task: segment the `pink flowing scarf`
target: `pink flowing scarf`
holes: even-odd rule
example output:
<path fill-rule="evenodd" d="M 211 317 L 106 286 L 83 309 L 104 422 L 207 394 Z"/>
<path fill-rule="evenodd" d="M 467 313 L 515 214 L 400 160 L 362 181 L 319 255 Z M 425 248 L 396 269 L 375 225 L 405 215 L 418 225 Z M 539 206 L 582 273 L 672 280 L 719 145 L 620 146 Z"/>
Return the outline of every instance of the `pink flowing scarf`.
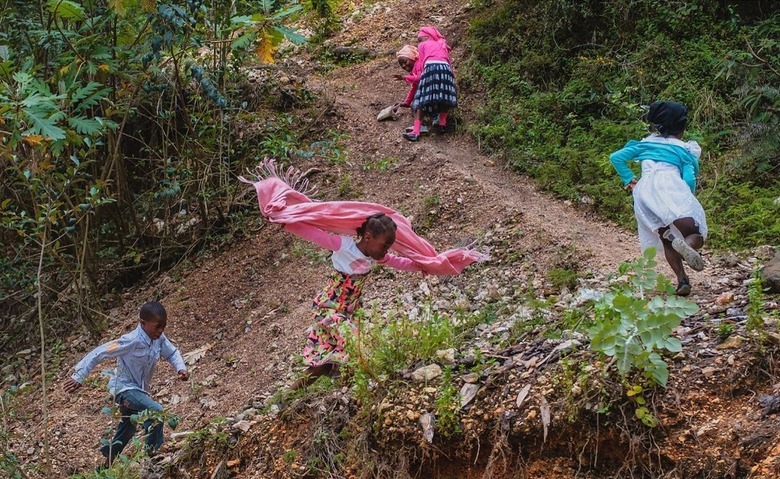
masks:
<path fill-rule="evenodd" d="M 332 233 L 352 236 L 368 217 L 376 213 L 383 213 L 391 217 L 397 225 L 396 240 L 391 248 L 419 265 L 425 274 L 446 275 L 459 274 L 464 268 L 472 263 L 486 260 L 489 256 L 468 248 L 456 248 L 438 254 L 433 246 L 414 232 L 408 219 L 393 209 L 374 203 L 350 201 L 339 201 L 317 202 L 311 200 L 304 194 L 292 188 L 287 182 L 276 176 L 272 176 L 254 183 L 239 176 L 240 180 L 255 187 L 261 212 L 270 222 L 283 224 L 300 223 Z"/>

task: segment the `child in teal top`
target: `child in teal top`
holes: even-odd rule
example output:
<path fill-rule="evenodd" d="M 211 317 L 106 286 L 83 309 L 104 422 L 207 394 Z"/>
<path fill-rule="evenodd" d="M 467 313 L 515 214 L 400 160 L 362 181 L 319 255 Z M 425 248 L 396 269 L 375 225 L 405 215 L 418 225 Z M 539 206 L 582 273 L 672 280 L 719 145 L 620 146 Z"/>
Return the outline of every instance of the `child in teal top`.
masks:
<path fill-rule="evenodd" d="M 683 265 L 683 261 L 697 271 L 704 269 L 704 262 L 698 251 L 703 245 L 707 234 L 707 225 L 703 208 L 694 195 L 701 151 L 700 146 L 694 141 L 685 142 L 680 139 L 687 123 L 687 108 L 679 103 L 658 101 L 652 104 L 648 113 L 648 120 L 657 132 L 639 141 L 630 141 L 621 149 L 610 155 L 610 160 L 621 178 L 625 189 L 632 192 L 640 242 L 643 250 L 653 246 L 658 251 L 662 251 L 678 279 L 677 294 L 683 296 L 691 293 L 690 282 Z M 642 173 L 639 181 L 627 164 L 630 160 L 641 163 Z"/>
<path fill-rule="evenodd" d="M 686 145 L 681 145 L 676 142 L 660 142 L 657 134 L 641 141 L 631 140 L 620 150 L 610 155 L 610 160 L 617 171 L 625 186 L 635 179 L 634 173 L 627 165 L 628 161 L 637 161 L 650 160 L 672 164 L 679 169 L 683 180 L 689 187 L 691 192 L 695 194 L 696 181 L 699 171 L 698 155 L 702 152 L 695 142 L 690 142 Z M 691 150 L 698 151 L 695 155 Z"/>

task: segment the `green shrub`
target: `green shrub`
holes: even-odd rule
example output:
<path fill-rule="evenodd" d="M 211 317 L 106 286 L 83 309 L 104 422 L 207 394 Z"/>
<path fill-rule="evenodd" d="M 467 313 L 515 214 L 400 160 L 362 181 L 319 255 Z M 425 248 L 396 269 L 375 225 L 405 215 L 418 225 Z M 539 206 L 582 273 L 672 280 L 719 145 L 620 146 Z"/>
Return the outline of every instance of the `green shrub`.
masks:
<path fill-rule="evenodd" d="M 712 230 L 710 245 L 744 247 L 780 241 L 776 200 L 779 196 L 780 170 L 780 89 L 776 87 L 780 61 L 780 17 L 777 6 L 764 1 L 760 10 L 746 8 L 743 2 L 696 0 L 679 5 L 663 0 L 642 0 L 628 4 L 622 1 L 510 0 L 481 3 L 466 39 L 471 54 L 459 71 L 461 90 L 486 90 L 481 108 L 474 112 L 476 121 L 466 128 L 488 152 L 505 154 L 510 165 L 537 179 L 540 185 L 558 196 L 586 205 L 627 226 L 633 225 L 630 197 L 625 195 L 607 157 L 630 139 L 640 139 L 648 130 L 642 119 L 644 106 L 657 99 L 672 99 L 689 105 L 688 137 L 700 141 L 704 150 L 699 193 Z"/>
<path fill-rule="evenodd" d="M 682 346 L 679 340 L 671 335 L 683 318 L 698 311 L 698 306 L 691 301 L 669 294 L 674 291 L 668 280 L 654 271 L 655 264 L 655 248 L 648 248 L 642 257 L 633 263 L 623 263 L 620 268 L 620 274 L 629 276 L 627 282 L 617 284 L 596 303 L 594 324 L 589 330 L 592 349 L 616 359 L 615 364 L 621 375 L 625 376 L 634 368 L 643 371 L 645 377 L 662 386 L 666 385 L 668 378 L 668 366 L 659 353 L 664 349 L 673 352 L 679 352 Z"/>

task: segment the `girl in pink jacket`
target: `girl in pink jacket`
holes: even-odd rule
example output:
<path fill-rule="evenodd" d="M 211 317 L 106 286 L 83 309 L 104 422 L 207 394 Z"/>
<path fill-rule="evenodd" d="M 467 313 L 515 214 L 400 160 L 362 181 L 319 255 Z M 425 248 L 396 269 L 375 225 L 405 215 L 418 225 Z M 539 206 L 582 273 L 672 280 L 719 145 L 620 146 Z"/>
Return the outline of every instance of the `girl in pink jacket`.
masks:
<path fill-rule="evenodd" d="M 440 132 L 445 132 L 447 125 L 447 116 L 449 109 L 457 106 L 456 88 L 454 75 L 449 54 L 450 48 L 443 36 L 435 27 L 429 26 L 420 27 L 418 34 L 419 44 L 417 48 L 417 57 L 413 64 L 409 61 L 408 56 L 402 54 L 407 47 L 398 52 L 399 65 L 411 73 L 403 78 L 411 85 L 409 93 L 401 106 L 411 107 L 414 113 L 414 123 L 411 132 L 404 132 L 403 137 L 410 141 L 419 141 L 423 114 L 438 114 L 438 121 L 432 127 Z"/>

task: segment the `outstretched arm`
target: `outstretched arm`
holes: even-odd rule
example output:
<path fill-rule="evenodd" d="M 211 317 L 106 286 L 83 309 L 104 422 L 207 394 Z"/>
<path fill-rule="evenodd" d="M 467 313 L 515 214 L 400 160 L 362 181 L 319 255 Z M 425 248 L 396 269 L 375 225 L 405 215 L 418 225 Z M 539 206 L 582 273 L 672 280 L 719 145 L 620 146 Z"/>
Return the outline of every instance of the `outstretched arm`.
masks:
<path fill-rule="evenodd" d="M 164 340 L 161 349 L 161 356 L 173 366 L 182 380 L 187 380 L 189 377 L 185 363 L 179 350 L 166 336 L 162 336 Z"/>
<path fill-rule="evenodd" d="M 404 257 L 388 254 L 381 260 L 377 262 L 379 264 L 391 267 L 395 269 L 409 271 L 422 271 L 422 268 L 416 263 L 410 259 Z"/>
<path fill-rule="evenodd" d="M 341 237 L 339 236 L 330 234 L 318 228 L 298 223 L 292 223 L 284 225 L 284 230 L 332 251 L 336 251 L 340 249 L 341 245 Z"/>
<path fill-rule="evenodd" d="M 75 371 L 73 375 L 64 381 L 63 387 L 67 393 L 71 393 L 78 389 L 94 367 L 104 359 L 116 357 L 129 350 L 133 343 L 132 340 L 123 337 L 116 340 L 110 341 L 99 346 L 86 355 L 75 367 Z"/>

